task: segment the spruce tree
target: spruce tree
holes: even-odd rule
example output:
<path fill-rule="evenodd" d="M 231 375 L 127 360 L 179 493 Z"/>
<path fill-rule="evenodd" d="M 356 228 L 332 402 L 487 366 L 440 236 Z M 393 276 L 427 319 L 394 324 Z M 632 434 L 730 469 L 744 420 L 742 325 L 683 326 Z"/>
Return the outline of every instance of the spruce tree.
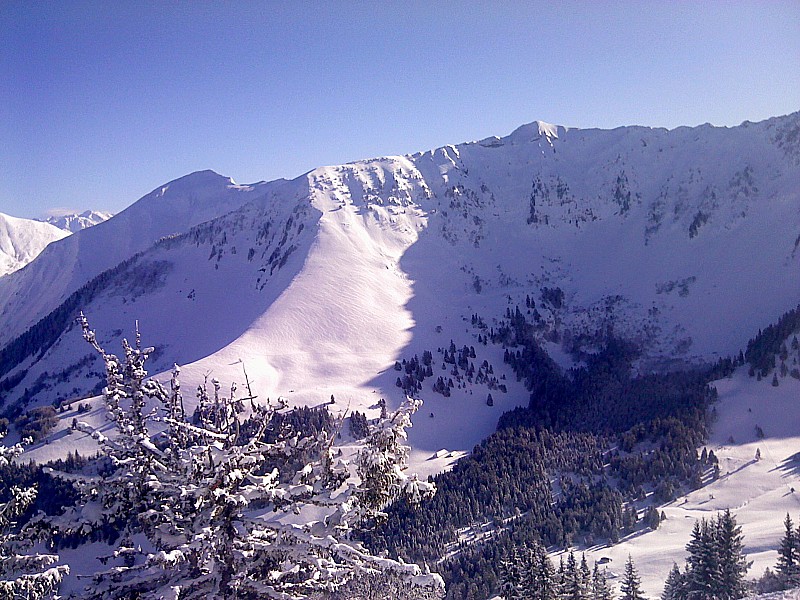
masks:
<path fill-rule="evenodd" d="M 557 600 L 558 596 L 556 592 L 555 571 L 544 547 L 535 541 L 531 548 L 527 551 L 524 570 L 522 577 L 522 595 L 527 600 Z"/>
<path fill-rule="evenodd" d="M 522 600 L 523 596 L 522 584 L 523 582 L 523 576 L 520 562 L 520 555 L 518 550 L 515 546 L 509 556 L 504 557 L 501 561 L 499 566 L 500 592 L 501 597 L 505 600 Z"/>
<path fill-rule="evenodd" d="M 334 455 L 332 434 L 325 430 L 313 435 L 279 425 L 278 412 L 286 407 L 285 401 L 256 403 L 245 372 L 246 397 L 220 394 L 220 384 L 212 379 L 213 393 L 201 384 L 194 418 L 186 418 L 177 365 L 168 387 L 146 377 L 145 362 L 154 349 L 141 347 L 138 334 L 134 347 L 125 342 L 123 360 L 105 352 L 81 315 L 84 338 L 101 354 L 106 365 L 107 385 L 103 395 L 109 419 L 115 426 L 117 435 L 107 437 L 83 422 L 77 428 L 92 434 L 108 458 L 108 470 L 95 476 L 52 473 L 74 482 L 82 496 L 78 504 L 53 517 L 42 515 L 31 522 L 40 534 L 86 536 L 93 531 L 118 531 L 114 555 L 122 559 L 94 577 L 83 598 L 101 600 L 121 598 L 201 600 L 207 598 L 249 600 L 256 597 L 285 598 L 337 593 L 356 598 L 349 590 L 366 586 L 391 598 L 395 587 L 418 591 L 421 597 L 440 597 L 444 583 L 438 575 L 425 573 L 417 566 L 370 555 L 353 535 L 360 524 L 376 522 L 391 501 L 405 496 L 413 504 L 434 491 L 433 485 L 403 473 L 409 449 L 403 444 L 412 413 L 418 409 L 420 401 L 409 399 L 400 409 L 370 428 L 365 444 L 352 460 L 359 482 L 348 465 Z M 325 516 L 300 528 L 282 517 L 300 514 L 309 509 Z"/>
<path fill-rule="evenodd" d="M 566 562 L 565 571 L 565 577 L 563 593 L 562 597 L 566 600 L 585 600 L 584 590 L 583 589 L 581 571 L 573 551 L 570 551 Z"/>
<path fill-rule="evenodd" d="M 709 522 L 704 519 L 695 523 L 691 539 L 686 548 L 689 553 L 685 578 L 687 595 L 693 600 L 731 600 L 744 597 L 746 590 L 744 577 L 749 565 L 744 555 L 743 536 L 734 516 L 727 510 Z"/>
<path fill-rule="evenodd" d="M 629 554 L 625 567 L 623 579 L 620 586 L 620 590 L 622 594 L 621 600 L 644 600 L 644 596 L 640 588 L 641 581 L 631 556 Z"/>
<path fill-rule="evenodd" d="M 697 600 L 714 600 L 716 591 L 720 586 L 719 560 L 712 528 L 704 518 L 695 523 L 689 543 L 685 546 L 689 554 L 687 558 L 687 591 L 690 597 Z"/>
<path fill-rule="evenodd" d="M 685 587 L 685 575 L 681 573 L 680 569 L 676 563 L 673 563 L 673 566 L 665 582 L 665 586 L 661 596 L 661 600 L 686 600 L 687 597 Z"/>
<path fill-rule="evenodd" d="M 717 518 L 715 535 L 717 550 L 719 554 L 720 586 L 717 592 L 717 600 L 732 600 L 744 597 L 747 591 L 745 579 L 745 575 L 751 563 L 747 561 L 744 552 L 743 536 L 741 532 L 741 527 L 737 525 L 735 517 L 728 509 Z"/>
<path fill-rule="evenodd" d="M 6 502 L 0 503 L 0 599 L 11 599 L 41 600 L 53 597 L 62 579 L 69 571 L 68 567 L 56 564 L 60 558 L 56 555 L 46 554 L 32 554 L 28 552 L 31 544 L 26 535 L 17 531 L 15 520 L 26 511 L 36 498 L 37 492 L 35 487 L 22 488 L 15 486 L 8 490 L 10 497 Z M 21 443 L 8 448 L 0 443 L 0 466 L 5 466 L 22 454 L 23 449 Z M 5 434 L 0 434 L 1 439 Z"/>
<path fill-rule="evenodd" d="M 601 571 L 595 562 L 592 578 L 592 592 L 591 596 L 592 600 L 612 600 L 613 596 L 611 589 L 609 585 L 604 571 Z"/>
<path fill-rule="evenodd" d="M 592 584 L 591 572 L 586 559 L 585 553 L 583 553 L 579 569 L 579 576 L 580 598 L 583 600 L 589 600 L 591 594 Z"/>
<path fill-rule="evenodd" d="M 796 587 L 800 586 L 800 539 L 798 539 L 798 534 L 788 513 L 787 513 L 784 521 L 785 531 L 778 550 L 779 555 L 776 570 L 785 589 Z"/>

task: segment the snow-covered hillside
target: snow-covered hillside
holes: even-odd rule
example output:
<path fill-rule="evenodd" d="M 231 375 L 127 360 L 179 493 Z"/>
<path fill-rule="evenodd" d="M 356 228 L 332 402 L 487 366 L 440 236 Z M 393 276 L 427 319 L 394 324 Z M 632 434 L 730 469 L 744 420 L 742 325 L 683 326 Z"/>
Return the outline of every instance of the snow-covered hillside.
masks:
<path fill-rule="evenodd" d="M 27 219 L 16 218 L 0 213 L 0 277 L 21 269 L 35 258 L 47 245 L 68 235 L 69 234 L 49 224 Z"/>
<path fill-rule="evenodd" d="M 155 190 L 117 216 L 51 245 L 25 269 L 0 279 L 0 392 L 5 410 L 86 396 L 102 382 L 101 367 L 73 320 L 83 309 L 103 346 L 117 353 L 123 336 L 133 340 L 137 322 L 145 344 L 157 347 L 148 365 L 155 374 L 181 363 L 185 390 L 209 376 L 242 383 L 244 366 L 258 398 L 285 396 L 291 405 L 327 405 L 337 415 L 359 410 L 376 417 L 384 398 L 390 407 L 400 404 L 403 366 L 428 352 L 432 372 L 419 393 L 425 403 L 410 433 L 412 468 L 424 475 L 440 471 L 493 431 L 502 412 L 527 403 L 529 394 L 503 360 L 503 347 L 479 340 L 519 306 L 535 322 L 544 347 L 562 365 L 570 365 L 582 351 L 593 351 L 609 332 L 632 341 L 641 349 L 640 370 L 710 361 L 740 352 L 752 336 L 800 301 L 800 113 L 732 128 L 578 130 L 534 122 L 508 135 L 407 156 L 387 157 L 319 168 L 293 180 L 241 185 L 209 171 L 191 174 Z M 649 595 L 658 594 L 673 561 L 682 563 L 694 520 L 731 506 L 743 528 L 753 576 L 773 565 L 784 514 L 800 511 L 797 458 L 800 453 L 800 424 L 795 406 L 800 384 L 787 375 L 776 388 L 741 371 L 716 384 L 720 397 L 710 446 L 720 461 L 721 478 L 662 508 L 667 518 L 656 532 L 632 534 L 617 546 L 587 549 L 589 558 L 609 557 L 615 571 L 632 554 Z M 49 443 L 32 450 L 31 457 L 42 461 L 68 448 L 91 454 L 93 439 L 68 431 L 65 420 Z M 476 377 L 460 377 L 442 355 L 467 346 L 480 370 Z M 432 390 L 438 375 L 455 380 L 447 395 Z M 92 407 L 85 418 L 100 427 L 102 415 Z"/>
<path fill-rule="evenodd" d="M 68 232 L 74 233 L 86 228 L 94 226 L 107 220 L 114 214 L 102 211 L 87 210 L 81 213 L 76 213 L 51 216 L 42 220 Z"/>
<path fill-rule="evenodd" d="M 82 308 L 112 351 L 138 320 L 146 342 L 159 348 L 154 364 L 164 371 L 175 361 L 185 365 L 184 378 L 191 383 L 211 371 L 222 381 L 241 380 L 241 360 L 262 396 L 286 395 L 294 404 L 319 404 L 334 396 L 338 410 L 365 410 L 375 415 L 380 397 L 397 406 L 401 397 L 393 362 L 449 346 L 477 345 L 477 360 L 493 364 L 498 379 L 507 376 L 500 348 L 480 345 L 470 317 L 478 314 L 490 328 L 509 309 L 534 301 L 552 355 L 569 362 L 568 350 L 592 349 L 599 335 L 609 330 L 635 341 L 644 351 L 643 367 L 713 359 L 738 352 L 755 331 L 773 321 L 800 298 L 800 113 L 732 128 L 699 127 L 671 130 L 629 127 L 609 131 L 568 129 L 537 122 L 519 128 L 511 134 L 408 156 L 383 158 L 317 169 L 294 180 L 240 187 L 211 171 L 192 174 L 154 191 L 114 218 L 53 245 L 26 269 L 0 281 L 0 348 L 38 321 L 55 335 L 53 347 L 7 346 L 3 372 L 17 382 L 5 394 L 10 403 L 23 396 L 34 403 L 86 393 L 99 379 L 69 317 Z M 420 460 L 443 448 L 458 455 L 493 430 L 501 411 L 527 401 L 527 394 L 510 376 L 492 408 L 486 405 L 487 385 L 463 384 L 448 398 L 423 389 L 426 407 L 417 417 L 411 439 Z M 423 463 L 434 471 L 448 460 Z"/>
<path fill-rule="evenodd" d="M 656 531 L 645 530 L 633 534 L 612 547 L 598 546 L 586 550 L 587 560 L 610 558 L 609 571 L 621 576 L 628 553 L 633 557 L 642 579 L 642 586 L 648 597 L 659 597 L 673 562 L 683 567 L 686 556 L 685 547 L 691 537 L 692 526 L 701 518 L 709 519 L 727 508 L 735 515 L 744 535 L 745 553 L 752 563 L 747 578 L 759 578 L 767 567 L 775 571 L 779 542 L 784 533 L 783 518 L 788 512 L 795 523 L 800 515 L 800 411 L 798 405 L 800 382 L 790 377 L 781 380 L 780 386 L 774 387 L 766 380 L 759 381 L 747 375 L 746 368 L 741 368 L 732 377 L 715 382 L 720 398 L 714 409 L 717 416 L 707 448 L 715 453 L 720 462 L 720 478 L 662 507 L 666 519 Z M 760 450 L 760 459 L 756 460 L 756 450 Z"/>
<path fill-rule="evenodd" d="M 229 179 L 207 170 L 188 175 L 158 188 L 125 210 L 99 225 L 79 231 L 41 254 L 29 269 L 4 279 L 0 290 L 0 346 L 4 345 L 58 306 L 66 297 L 95 276 L 153 245 L 160 238 L 185 232 L 193 226 L 234 210 L 267 189 L 281 182 L 252 186 L 238 186 Z"/>

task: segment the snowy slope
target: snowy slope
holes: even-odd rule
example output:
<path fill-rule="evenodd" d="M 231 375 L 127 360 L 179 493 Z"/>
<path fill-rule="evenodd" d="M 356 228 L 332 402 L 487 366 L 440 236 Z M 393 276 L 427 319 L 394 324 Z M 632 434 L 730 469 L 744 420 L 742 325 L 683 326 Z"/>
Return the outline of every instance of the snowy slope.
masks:
<path fill-rule="evenodd" d="M 81 213 L 66 214 L 45 218 L 43 221 L 69 232 L 74 233 L 86 228 L 91 227 L 107 220 L 114 215 L 111 213 L 100 211 L 88 210 Z"/>
<path fill-rule="evenodd" d="M 281 183 L 246 186 L 236 185 L 229 179 L 207 170 L 186 176 L 160 187 L 108 221 L 73 234 L 47 250 L 27 269 L 2 280 L 0 284 L 0 346 L 4 345 L 55 308 L 72 292 L 95 276 L 150 246 L 161 237 L 185 232 L 191 227 L 234 210 L 270 187 Z"/>
<path fill-rule="evenodd" d="M 56 244 L 20 275 L 0 284 L 0 343 L 6 343 L 101 270 L 143 251 L 82 296 L 80 305 L 112 351 L 138 320 L 146 342 L 160 348 L 152 368 L 162 372 L 178 361 L 189 385 L 211 371 L 222 381 L 242 381 L 241 359 L 261 396 L 286 395 L 293 403 L 317 405 L 335 397 L 335 409 L 377 411 L 377 399 L 400 403 L 393 361 L 433 351 L 435 371 L 442 369 L 439 347 L 475 345 L 478 365 L 485 359 L 508 388 L 488 408 L 486 384 L 463 385 L 449 398 L 430 392 L 431 379 L 421 394 L 426 403 L 410 436 L 422 470 L 436 471 L 453 458 L 425 460 L 442 448 L 458 456 L 493 430 L 501 411 L 527 402 L 527 394 L 502 365 L 502 348 L 480 345 L 470 317 L 477 313 L 491 327 L 506 311 L 532 297 L 543 320 L 542 332 L 555 356 L 569 360 L 564 350 L 591 349 L 597 331 L 613 330 L 640 343 L 648 366 L 709 359 L 738 352 L 757 329 L 770 323 L 800 299 L 800 113 L 734 128 L 576 130 L 534 122 L 509 135 L 402 157 L 390 157 L 316 169 L 292 181 L 241 187 L 209 171 L 190 175 L 148 195 L 125 212 Z M 35 403 L 86 393 L 98 381 L 74 326 L 35 365 L 29 356 L 10 375 L 26 373 L 5 397 L 11 402 L 33 388 Z M 543 287 L 562 289 L 562 304 L 541 299 Z"/>
<path fill-rule="evenodd" d="M 747 574 L 748 578 L 759 578 L 766 568 L 775 569 L 779 542 L 784 532 L 783 519 L 788 512 L 795 523 L 800 517 L 800 411 L 798 405 L 800 382 L 789 377 L 782 379 L 779 387 L 773 387 L 767 380 L 759 381 L 747 376 L 746 368 L 741 368 L 730 378 L 715 382 L 720 400 L 714 407 L 718 416 L 707 448 L 713 450 L 720 462 L 721 478 L 662 507 L 667 517 L 656 531 L 634 533 L 613 547 L 595 547 L 586 550 L 587 560 L 611 557 L 610 571 L 621 576 L 627 556 L 631 555 L 642 578 L 643 588 L 648 597 L 659 597 L 665 579 L 674 562 L 683 567 L 686 556 L 685 548 L 696 520 L 712 517 L 729 507 L 742 527 L 746 556 L 754 563 Z M 758 424 L 766 436 L 760 440 L 756 434 Z M 757 448 L 761 453 L 761 461 L 754 460 Z"/>
<path fill-rule="evenodd" d="M 49 224 L 31 220 L 13 217 L 0 213 L 0 277 L 21 269 L 35 258 L 47 245 L 68 235 L 69 234 Z"/>
<path fill-rule="evenodd" d="M 610 583 L 618 588 L 625 561 L 630 553 L 642 579 L 642 587 L 648 598 L 659 597 L 666 577 L 674 562 L 683 567 L 686 556 L 685 548 L 696 520 L 715 516 L 718 512 L 730 507 L 743 531 L 746 556 L 753 564 L 746 576 L 753 579 L 760 577 L 766 568 L 774 569 L 777 558 L 777 546 L 783 534 L 783 518 L 788 512 L 796 524 L 800 519 L 800 412 L 796 409 L 800 394 L 800 382 L 789 377 L 781 378 L 779 387 L 773 387 L 767 379 L 760 381 L 748 376 L 746 366 L 727 378 L 714 383 L 719 393 L 719 401 L 713 406 L 717 416 L 707 448 L 714 451 L 720 461 L 721 477 L 699 489 L 660 507 L 667 517 L 655 532 L 645 528 L 628 536 L 615 546 L 574 547 L 578 553 L 585 552 L 590 565 L 604 556 L 612 560 L 607 565 Z M 86 400 L 91 410 L 79 414 L 76 403 L 63 415 L 59 425 L 47 444 L 41 443 L 25 454 L 25 458 L 43 462 L 61 457 L 76 449 L 83 455 L 90 455 L 96 451 L 98 443 L 85 433 L 69 430 L 73 416 L 106 433 L 112 428 L 105 418 L 101 398 Z M 800 598 L 800 590 L 767 597 L 763 600 Z M 764 431 L 764 438 L 757 436 L 756 425 Z M 425 462 L 417 462 L 412 468 L 426 467 Z M 761 454 L 761 461 L 754 460 L 757 448 Z M 560 557 L 557 553 L 550 556 L 557 564 Z"/>

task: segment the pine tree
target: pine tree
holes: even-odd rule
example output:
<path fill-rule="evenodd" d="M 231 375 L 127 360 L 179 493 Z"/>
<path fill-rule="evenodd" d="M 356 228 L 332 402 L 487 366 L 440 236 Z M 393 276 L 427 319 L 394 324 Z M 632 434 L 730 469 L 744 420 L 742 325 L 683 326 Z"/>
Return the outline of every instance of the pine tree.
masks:
<path fill-rule="evenodd" d="M 636 569 L 630 554 L 626 563 L 622 583 L 621 581 L 620 590 L 622 594 L 621 600 L 645 600 L 640 588 L 641 580 Z"/>
<path fill-rule="evenodd" d="M 521 568 L 519 551 L 515 546 L 510 555 L 502 559 L 499 566 L 500 590 L 501 597 L 505 600 L 522 600 L 523 596 L 523 576 Z"/>
<path fill-rule="evenodd" d="M 685 546 L 689 554 L 687 558 L 687 589 L 691 598 L 699 600 L 714 600 L 716 591 L 720 585 L 719 560 L 712 528 L 704 518 L 695 523 L 689 543 Z"/>
<path fill-rule="evenodd" d="M 573 551 L 570 551 L 564 569 L 561 586 L 560 598 L 567 600 L 588 600 L 591 592 L 591 572 L 586 561 L 585 554 L 579 564 Z"/>
<path fill-rule="evenodd" d="M 556 600 L 558 596 L 556 590 L 555 571 L 544 547 L 539 542 L 534 542 L 526 552 L 521 580 L 521 596 L 527 600 Z"/>
<path fill-rule="evenodd" d="M 567 578 L 566 571 L 566 567 L 564 561 L 564 556 L 562 553 L 559 558 L 559 565 L 554 578 L 555 587 L 557 598 L 563 598 L 565 594 Z"/>
<path fill-rule="evenodd" d="M 589 600 L 591 594 L 592 584 L 592 576 L 586 558 L 585 553 L 582 553 L 581 563 L 579 569 L 579 579 L 581 598 L 583 600 Z"/>
<path fill-rule="evenodd" d="M 778 550 L 779 555 L 776 570 L 783 586 L 787 589 L 800 586 L 800 539 L 798 539 L 798 534 L 788 513 L 784 521 L 785 531 Z"/>
<path fill-rule="evenodd" d="M 647 510 L 645 514 L 644 520 L 647 526 L 653 530 L 657 530 L 661 522 L 661 519 L 658 510 L 654 506 L 650 506 Z"/>
<path fill-rule="evenodd" d="M 581 565 L 579 565 L 573 551 L 570 551 L 566 562 L 562 595 L 563 600 L 587 600 L 589 583 L 588 574 L 588 566 L 585 567 L 586 575 L 584 575 L 585 556 Z"/>
<path fill-rule="evenodd" d="M 601 572 L 596 562 L 592 574 L 592 592 L 591 596 L 592 600 L 612 600 L 613 596 L 611 589 L 609 585 L 604 571 Z"/>
<path fill-rule="evenodd" d="M 708 522 L 704 519 L 695 523 L 691 539 L 686 548 L 689 553 L 685 578 L 687 595 L 693 600 L 731 600 L 744 597 L 746 590 L 744 577 L 749 565 L 744 555 L 743 536 L 734 516 L 728 510 Z"/>

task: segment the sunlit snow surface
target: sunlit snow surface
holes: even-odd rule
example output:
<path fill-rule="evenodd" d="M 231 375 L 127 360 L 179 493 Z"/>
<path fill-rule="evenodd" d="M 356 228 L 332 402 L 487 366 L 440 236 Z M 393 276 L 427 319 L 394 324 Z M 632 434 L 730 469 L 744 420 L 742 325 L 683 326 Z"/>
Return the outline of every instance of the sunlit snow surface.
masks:
<path fill-rule="evenodd" d="M 800 113 L 734 128 L 576 130 L 532 122 L 509 135 L 403 157 L 390 157 L 316 169 L 294 180 L 243 186 L 207 171 L 164 185 L 112 219 L 53 244 L 25 269 L 0 280 L 0 346 L 7 343 L 95 275 L 141 252 L 81 304 L 105 348 L 118 353 L 122 336 L 132 340 L 137 319 L 145 343 L 159 349 L 150 366 L 153 373 L 166 372 L 175 361 L 183 366 L 184 390 L 190 390 L 207 375 L 242 384 L 244 366 L 259 398 L 286 396 L 293 405 L 329 405 L 339 415 L 356 409 L 377 416 L 379 398 L 396 407 L 402 399 L 393 363 L 432 350 L 435 375 L 423 383 L 423 404 L 410 433 L 413 467 L 424 474 L 440 471 L 493 431 L 500 413 L 528 401 L 528 394 L 502 362 L 502 347 L 479 344 L 470 318 L 477 313 L 489 328 L 531 296 L 549 328 L 573 339 L 610 328 L 642 345 L 642 369 L 705 361 L 737 353 L 757 331 L 771 323 L 800 300 Z M 796 410 L 770 413 L 767 407 L 799 396 L 795 381 L 788 378 L 777 388 L 737 376 L 719 384 L 721 398 L 715 438 L 724 476 L 717 482 L 665 508 L 668 518 L 658 532 L 634 537 L 612 550 L 599 549 L 619 571 L 629 550 L 638 564 L 649 593 L 656 594 L 674 559 L 680 563 L 693 520 L 728 505 L 735 508 L 751 549 L 775 547 L 786 511 L 800 512 L 797 495 L 783 493 L 797 472 L 784 460 L 798 452 Z M 29 372 L 7 396 L 10 403 L 41 377 L 50 387 L 35 402 L 82 395 L 98 382 L 99 365 L 79 363 L 90 351 L 73 326 L 34 365 L 30 358 L 15 369 Z M 492 391 L 494 407 L 487 406 L 487 386 L 467 385 L 446 398 L 430 391 L 443 363 L 437 350 L 450 344 L 475 346 L 476 367 L 486 359 L 509 392 Z M 565 294 L 561 309 L 542 302 L 541 288 L 558 286 Z M 755 554 L 754 572 L 774 562 L 773 553 Z M 564 366 L 571 360 L 560 344 L 546 344 Z M 77 434 L 59 434 L 67 445 L 87 443 Z M 755 443 L 752 430 L 757 422 L 769 438 Z M 74 365 L 65 382 L 54 375 Z M 763 461 L 748 464 L 759 446 Z M 34 450 L 45 455 L 60 444 Z M 731 434 L 737 444 L 723 445 Z"/>
<path fill-rule="evenodd" d="M 784 532 L 783 519 L 788 511 L 794 522 L 800 521 L 800 382 L 789 377 L 782 379 L 778 387 L 773 387 L 769 380 L 758 381 L 747 376 L 746 369 L 739 369 L 732 378 L 717 381 L 715 385 L 719 393 L 719 402 L 715 405 L 717 416 L 708 446 L 718 456 L 721 474 L 719 479 L 662 507 L 667 518 L 657 530 L 624 538 L 620 544 L 609 548 L 594 548 L 587 552 L 587 559 L 612 558 L 609 570 L 621 576 L 627 556 L 631 554 L 642 578 L 643 588 L 650 597 L 660 595 L 663 583 L 675 561 L 683 568 L 686 555 L 685 548 L 696 520 L 713 516 L 729 507 L 742 527 L 746 555 L 754 563 L 746 576 L 759 577 L 767 566 L 774 571 L 779 541 Z M 759 425 L 766 436 L 758 440 L 755 427 Z M 757 448 L 761 453 L 761 461 L 754 460 Z"/>
<path fill-rule="evenodd" d="M 656 531 L 644 529 L 625 538 L 615 546 L 577 547 L 576 551 L 585 552 L 590 563 L 603 557 L 611 558 L 608 568 L 612 583 L 619 584 L 613 575 L 621 575 L 628 553 L 632 556 L 642 579 L 643 590 L 651 597 L 659 595 L 665 579 L 674 561 L 682 567 L 686 556 L 685 547 L 696 519 L 714 517 L 719 512 L 729 507 L 742 527 L 747 558 L 754 562 L 747 577 L 759 577 L 767 567 L 775 569 L 778 543 L 783 534 L 783 519 L 787 511 L 796 523 L 800 518 L 800 382 L 789 377 L 782 379 L 778 387 L 773 387 L 768 380 L 758 381 L 747 376 L 745 369 L 740 369 L 731 378 L 716 381 L 720 399 L 714 406 L 717 416 L 707 448 L 718 456 L 721 473 L 720 478 L 691 493 L 661 507 L 667 518 Z M 49 443 L 39 445 L 26 453 L 25 457 L 42 462 L 63 456 L 74 448 L 84 455 L 91 455 L 98 447 L 96 441 L 84 433 L 70 431 L 71 419 L 75 417 L 105 432 L 109 431 L 99 397 L 86 401 L 92 408 L 87 413 L 77 414 L 77 405 L 63 415 L 58 429 L 51 435 Z M 425 453 L 417 453 L 412 469 L 425 472 L 431 462 L 439 466 L 451 459 L 444 457 L 438 461 L 425 461 Z M 440 419 L 442 429 L 464 427 L 457 410 Z M 425 433 L 432 436 L 432 445 L 438 439 L 433 428 Z M 757 424 L 766 436 L 759 440 L 756 433 Z M 756 449 L 761 450 L 761 460 L 755 461 Z M 558 554 L 551 557 L 557 562 Z"/>
<path fill-rule="evenodd" d="M 16 218 L 0 213 L 0 277 L 11 273 L 20 269 L 36 258 L 41 251 L 50 243 L 66 237 L 69 233 L 49 224 L 27 219 Z"/>

